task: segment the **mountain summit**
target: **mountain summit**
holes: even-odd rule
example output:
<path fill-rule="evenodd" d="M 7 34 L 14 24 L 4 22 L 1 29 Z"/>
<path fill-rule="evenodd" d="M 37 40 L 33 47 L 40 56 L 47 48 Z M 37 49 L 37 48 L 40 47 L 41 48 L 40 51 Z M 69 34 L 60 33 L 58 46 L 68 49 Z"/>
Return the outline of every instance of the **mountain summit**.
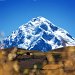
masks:
<path fill-rule="evenodd" d="M 2 42 L 4 46 L 3 47 L 3 48 L 7 48 L 14 47 L 23 48 L 29 50 L 38 50 L 44 52 L 46 52 L 50 50 L 66 46 L 74 46 L 75 44 L 75 40 L 68 32 L 63 29 L 56 26 L 48 20 L 43 17 L 36 17 L 38 18 L 34 18 L 27 23 L 22 25 L 23 26 L 18 27 L 20 28 L 14 32 L 9 36 L 5 38 Z"/>

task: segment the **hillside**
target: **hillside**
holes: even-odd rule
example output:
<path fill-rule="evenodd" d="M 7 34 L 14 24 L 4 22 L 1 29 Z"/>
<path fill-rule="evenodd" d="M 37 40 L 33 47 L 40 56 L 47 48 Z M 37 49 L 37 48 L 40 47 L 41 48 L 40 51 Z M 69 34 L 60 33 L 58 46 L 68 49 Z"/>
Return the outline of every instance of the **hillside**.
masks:
<path fill-rule="evenodd" d="M 65 47 L 57 49 L 47 52 L 42 52 L 34 50 L 35 51 L 31 50 L 27 50 L 19 48 L 13 47 L 14 48 L 1 49 L 0 52 L 0 75 L 75 75 L 75 46 L 67 46 L 69 47 Z"/>

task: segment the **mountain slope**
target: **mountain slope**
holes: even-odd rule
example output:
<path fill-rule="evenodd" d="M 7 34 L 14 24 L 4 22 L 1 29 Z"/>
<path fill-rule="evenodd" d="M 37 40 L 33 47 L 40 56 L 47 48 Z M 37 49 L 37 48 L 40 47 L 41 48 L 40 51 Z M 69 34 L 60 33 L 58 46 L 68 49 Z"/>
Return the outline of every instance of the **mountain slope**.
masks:
<path fill-rule="evenodd" d="M 48 20 L 43 17 L 36 17 L 38 18 L 34 18 L 27 23 L 19 27 L 19 29 L 14 32 L 9 36 L 4 39 L 2 43 L 5 45 L 3 46 L 4 48 L 17 47 L 26 49 L 31 50 L 39 50 L 44 52 L 48 52 L 47 51 L 61 47 L 67 46 L 71 46 L 75 45 L 75 41 L 73 37 L 66 31 L 63 29 L 58 27 L 53 24 Z"/>

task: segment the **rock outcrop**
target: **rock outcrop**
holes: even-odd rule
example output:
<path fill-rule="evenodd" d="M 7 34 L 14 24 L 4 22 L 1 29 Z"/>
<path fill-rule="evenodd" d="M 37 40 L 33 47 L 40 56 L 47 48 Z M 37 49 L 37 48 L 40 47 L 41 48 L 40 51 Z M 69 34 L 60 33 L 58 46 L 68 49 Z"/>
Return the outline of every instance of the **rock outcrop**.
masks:
<path fill-rule="evenodd" d="M 0 75 L 75 75 L 75 46 L 68 46 L 70 47 L 65 47 L 57 49 L 47 52 L 34 51 L 30 50 L 29 52 L 29 50 L 25 50 L 20 48 L 12 48 L 4 49 L 0 50 Z"/>

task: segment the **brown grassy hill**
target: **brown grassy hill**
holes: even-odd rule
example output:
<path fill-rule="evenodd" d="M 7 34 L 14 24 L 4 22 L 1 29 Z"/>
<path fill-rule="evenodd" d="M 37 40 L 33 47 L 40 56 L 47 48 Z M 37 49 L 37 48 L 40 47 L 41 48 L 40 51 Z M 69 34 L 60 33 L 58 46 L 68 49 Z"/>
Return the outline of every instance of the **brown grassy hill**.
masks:
<path fill-rule="evenodd" d="M 70 47 L 65 47 L 57 49 L 47 52 L 43 53 L 45 52 L 35 51 L 37 50 L 32 51 L 34 50 L 31 51 L 18 48 L 12 48 L 4 49 L 0 50 L 0 75 L 75 75 L 75 46 L 68 46 Z"/>

